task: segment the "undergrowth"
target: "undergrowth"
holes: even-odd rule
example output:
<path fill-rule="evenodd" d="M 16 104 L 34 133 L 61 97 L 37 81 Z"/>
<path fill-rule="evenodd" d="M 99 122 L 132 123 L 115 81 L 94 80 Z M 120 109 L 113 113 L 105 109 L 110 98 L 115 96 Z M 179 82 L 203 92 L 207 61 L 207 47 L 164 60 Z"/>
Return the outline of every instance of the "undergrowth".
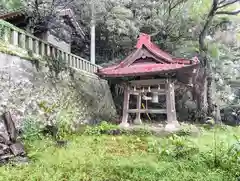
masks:
<path fill-rule="evenodd" d="M 197 137 L 173 135 L 162 138 L 153 136 L 147 130 L 142 130 L 133 133 L 122 130 L 117 126 L 104 122 L 93 127 L 87 126 L 82 134 L 72 134 L 66 133 L 65 137 L 70 142 L 67 146 L 62 148 L 56 147 L 53 140 L 47 137 L 37 136 L 30 131 L 27 133 L 36 139 L 25 139 L 25 144 L 28 155 L 31 161 L 28 166 L 15 166 L 7 165 L 0 168 L 0 180 L 8 181 L 13 180 L 19 181 L 34 180 L 64 181 L 67 180 L 74 181 L 78 180 L 83 181 L 136 181 L 159 181 L 188 181 L 192 180 L 201 181 L 237 181 L 240 176 L 240 128 L 219 127 L 208 130 L 204 129 L 201 136 Z M 31 126 L 27 125 L 26 129 L 31 131 Z M 119 134 L 113 134 L 113 131 L 119 131 Z"/>

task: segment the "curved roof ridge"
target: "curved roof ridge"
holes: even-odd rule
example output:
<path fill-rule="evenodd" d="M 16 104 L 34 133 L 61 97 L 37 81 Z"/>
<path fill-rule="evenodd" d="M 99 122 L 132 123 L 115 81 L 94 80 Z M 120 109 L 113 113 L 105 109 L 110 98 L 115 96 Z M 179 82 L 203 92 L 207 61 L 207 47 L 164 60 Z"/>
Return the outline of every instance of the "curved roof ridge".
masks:
<path fill-rule="evenodd" d="M 168 61 L 170 63 L 172 63 L 173 62 L 172 57 L 170 54 L 160 49 L 157 45 L 152 42 L 151 43 L 151 39 L 150 35 L 143 33 L 141 33 L 138 39 L 138 41 L 136 45 L 136 48 L 139 49 L 143 48 L 143 45 L 148 48 L 148 50 L 157 56 Z"/>

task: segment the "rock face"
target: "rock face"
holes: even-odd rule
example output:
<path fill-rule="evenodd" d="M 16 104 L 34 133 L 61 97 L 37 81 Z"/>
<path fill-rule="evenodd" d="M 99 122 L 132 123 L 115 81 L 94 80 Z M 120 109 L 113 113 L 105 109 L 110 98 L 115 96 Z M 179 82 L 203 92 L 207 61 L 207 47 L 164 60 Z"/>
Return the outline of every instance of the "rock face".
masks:
<path fill-rule="evenodd" d="M 54 76 L 44 62 L 37 65 L 30 61 L 13 56 L 0 53 L 0 115 L 7 111 L 10 111 L 16 123 L 16 127 L 19 128 L 26 117 L 33 116 L 38 117 L 41 121 L 46 122 L 50 120 L 53 122 L 60 118 L 65 119 L 64 117 L 67 113 L 67 118 L 72 120 L 73 127 L 87 119 L 90 120 L 103 119 L 106 121 L 111 120 L 116 115 L 115 107 L 111 95 L 109 87 L 106 81 L 98 78 L 97 76 L 81 71 L 72 69 L 67 71 L 61 72 L 58 77 Z"/>

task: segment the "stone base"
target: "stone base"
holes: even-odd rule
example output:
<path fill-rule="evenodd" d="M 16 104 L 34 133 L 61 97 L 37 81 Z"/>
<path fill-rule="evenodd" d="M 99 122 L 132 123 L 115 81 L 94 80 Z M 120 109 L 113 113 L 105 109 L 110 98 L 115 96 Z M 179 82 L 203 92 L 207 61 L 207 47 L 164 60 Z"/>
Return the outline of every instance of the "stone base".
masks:
<path fill-rule="evenodd" d="M 138 118 L 137 118 L 132 122 L 137 125 L 141 125 L 142 124 L 142 120 Z"/>
<path fill-rule="evenodd" d="M 130 126 L 129 123 L 125 122 L 123 122 L 118 126 L 125 128 Z"/>
<path fill-rule="evenodd" d="M 180 125 L 178 121 L 174 121 L 169 123 L 165 126 L 164 130 L 168 132 L 175 132 L 180 130 Z"/>

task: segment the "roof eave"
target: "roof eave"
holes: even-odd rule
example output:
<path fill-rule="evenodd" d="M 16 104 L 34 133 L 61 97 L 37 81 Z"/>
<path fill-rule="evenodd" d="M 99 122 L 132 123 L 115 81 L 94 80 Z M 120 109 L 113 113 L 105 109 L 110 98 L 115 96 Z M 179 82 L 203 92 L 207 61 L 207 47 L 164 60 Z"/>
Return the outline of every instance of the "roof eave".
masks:
<path fill-rule="evenodd" d="M 13 12 L 1 15 L 0 14 L 0 19 L 5 20 L 14 18 L 20 16 L 21 16 L 25 13 L 18 11 L 20 12 Z"/>
<path fill-rule="evenodd" d="M 148 72 L 132 73 L 127 73 L 123 74 L 125 73 L 117 74 L 110 74 L 100 71 L 99 70 L 96 74 L 99 76 L 106 78 L 113 78 L 126 77 L 143 76 L 155 75 L 167 73 L 171 73 L 175 72 L 178 73 L 179 71 L 188 70 L 188 69 L 191 70 L 196 68 L 200 65 L 198 64 L 191 64 L 193 65 L 188 65 L 183 67 L 171 69 L 165 70 L 156 71 Z"/>

